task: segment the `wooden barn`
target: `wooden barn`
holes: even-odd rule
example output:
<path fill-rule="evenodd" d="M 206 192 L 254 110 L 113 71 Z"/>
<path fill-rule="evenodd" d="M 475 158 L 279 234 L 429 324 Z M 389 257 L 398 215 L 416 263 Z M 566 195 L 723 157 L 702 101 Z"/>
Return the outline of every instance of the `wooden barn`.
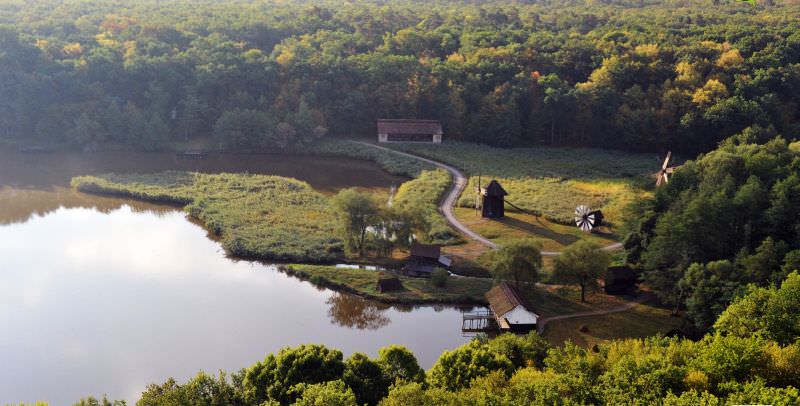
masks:
<path fill-rule="evenodd" d="M 537 329 L 539 316 L 533 309 L 521 293 L 512 285 L 502 282 L 486 293 L 486 298 L 489 303 L 490 309 L 500 330 L 504 332 L 510 332 L 524 334 Z"/>
<path fill-rule="evenodd" d="M 443 132 L 441 123 L 436 120 L 389 119 L 378 119 L 377 123 L 378 141 L 382 143 L 391 142 L 415 142 L 441 144 Z"/>
<path fill-rule="evenodd" d="M 626 266 L 613 266 L 608 268 L 605 279 L 604 289 L 607 294 L 614 295 L 619 295 L 631 293 L 635 289 L 638 276 L 634 270 Z"/>
<path fill-rule="evenodd" d="M 381 293 L 396 291 L 400 291 L 404 289 L 403 285 L 398 277 L 391 275 L 386 275 L 379 277 L 376 283 L 376 290 Z"/>
<path fill-rule="evenodd" d="M 482 197 L 482 217 L 487 218 L 500 218 L 504 217 L 504 208 L 505 198 L 508 194 L 496 180 L 492 180 L 487 186 L 486 188 L 481 191 Z"/>
<path fill-rule="evenodd" d="M 403 273 L 409 276 L 420 277 L 430 277 L 433 272 L 439 267 L 445 268 L 449 267 L 450 263 L 449 259 L 441 254 L 441 246 L 437 245 L 432 245 L 415 243 L 411 245 L 410 256 L 403 269 Z"/>

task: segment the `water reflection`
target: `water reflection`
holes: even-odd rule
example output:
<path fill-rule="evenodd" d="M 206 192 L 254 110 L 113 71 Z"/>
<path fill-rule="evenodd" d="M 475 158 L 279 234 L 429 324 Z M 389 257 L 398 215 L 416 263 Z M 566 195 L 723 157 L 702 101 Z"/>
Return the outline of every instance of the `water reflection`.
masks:
<path fill-rule="evenodd" d="M 375 330 L 390 324 L 390 319 L 386 317 L 385 312 L 390 306 L 376 302 L 368 301 L 360 297 L 351 295 L 337 293 L 333 293 L 325 302 L 330 306 L 328 313 L 331 323 L 346 327 L 355 328 L 362 330 Z"/>
<path fill-rule="evenodd" d="M 130 200 L 77 193 L 68 186 L 72 177 L 110 172 L 127 173 L 147 173 L 168 170 L 181 170 L 213 173 L 226 172 L 269 174 L 296 178 L 307 182 L 318 191 L 329 194 L 346 187 L 356 187 L 364 189 L 387 189 L 391 184 L 401 183 L 403 179 L 388 174 L 371 162 L 343 158 L 256 154 L 211 154 L 207 159 L 195 160 L 181 159 L 170 153 L 150 153 L 120 152 L 97 153 L 59 152 L 44 154 L 23 154 L 0 150 L 0 225 L 26 221 L 35 215 L 42 216 L 61 207 L 72 208 L 95 208 L 104 212 L 117 209 L 126 204 L 138 210 L 169 211 L 169 207 L 159 209 L 156 205 Z"/>
<path fill-rule="evenodd" d="M 318 288 L 279 272 L 275 267 L 246 261 L 230 261 L 218 244 L 207 238 L 203 229 L 187 221 L 182 212 L 141 210 L 126 206 L 101 212 L 95 209 L 61 208 L 28 221 L 0 226 L 0 377 L 0 403 L 43 400 L 58 404 L 70 404 L 83 396 L 107 394 L 112 398 L 134 401 L 149 382 L 164 382 L 170 375 L 181 381 L 201 371 L 237 370 L 285 347 L 314 342 L 341 349 L 347 355 L 359 351 L 375 356 L 379 348 L 391 344 L 405 345 L 415 352 L 423 367 L 430 367 L 441 352 L 465 343 L 460 331 L 460 311 L 452 308 L 394 308 Z"/>

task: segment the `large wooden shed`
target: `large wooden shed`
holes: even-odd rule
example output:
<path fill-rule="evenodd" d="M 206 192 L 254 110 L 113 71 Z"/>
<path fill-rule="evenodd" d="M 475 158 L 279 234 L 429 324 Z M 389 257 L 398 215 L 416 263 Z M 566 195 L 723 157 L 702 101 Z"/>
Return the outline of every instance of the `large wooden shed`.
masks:
<path fill-rule="evenodd" d="M 443 132 L 441 123 L 436 120 L 396 119 L 378 119 L 377 123 L 378 141 L 382 143 L 391 142 L 418 142 L 440 144 L 442 141 Z"/>

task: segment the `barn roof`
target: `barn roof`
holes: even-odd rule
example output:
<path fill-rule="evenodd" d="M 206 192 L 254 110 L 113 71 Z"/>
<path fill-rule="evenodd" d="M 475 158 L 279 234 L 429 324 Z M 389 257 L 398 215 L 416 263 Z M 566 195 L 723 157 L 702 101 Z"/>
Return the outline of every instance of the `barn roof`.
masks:
<path fill-rule="evenodd" d="M 486 196 L 493 197 L 503 197 L 509 195 L 496 180 L 492 180 L 485 189 Z"/>
<path fill-rule="evenodd" d="M 378 134 L 442 134 L 442 127 L 440 122 L 436 120 L 394 119 L 377 119 Z"/>
<path fill-rule="evenodd" d="M 433 259 L 438 260 L 441 254 L 441 247 L 438 245 L 431 245 L 414 243 L 411 247 L 410 252 L 412 257 L 417 257 Z"/>
<path fill-rule="evenodd" d="M 505 282 L 501 282 L 501 283 L 489 290 L 485 295 L 493 312 L 499 317 L 502 317 L 516 308 L 521 305 L 527 310 L 534 313 L 532 308 L 522 294 L 513 286 Z"/>

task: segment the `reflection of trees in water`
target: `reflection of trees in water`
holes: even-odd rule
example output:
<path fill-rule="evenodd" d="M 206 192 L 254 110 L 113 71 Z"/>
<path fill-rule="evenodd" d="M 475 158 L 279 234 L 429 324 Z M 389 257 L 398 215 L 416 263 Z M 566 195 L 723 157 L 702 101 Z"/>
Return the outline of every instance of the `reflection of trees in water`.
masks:
<path fill-rule="evenodd" d="M 338 293 L 333 293 L 326 303 L 330 305 L 328 313 L 332 323 L 346 327 L 359 329 L 376 330 L 389 324 L 391 320 L 384 313 L 390 306 L 369 301 L 357 296 Z"/>
<path fill-rule="evenodd" d="M 142 213 L 151 213 L 160 217 L 177 210 L 172 206 L 155 204 L 129 199 L 80 193 L 72 189 L 63 187 L 36 188 L 0 187 L 0 225 L 6 225 L 26 222 L 35 216 L 43 217 L 61 208 L 78 208 L 93 209 L 101 213 L 107 214 L 127 205 L 133 212 Z"/>

